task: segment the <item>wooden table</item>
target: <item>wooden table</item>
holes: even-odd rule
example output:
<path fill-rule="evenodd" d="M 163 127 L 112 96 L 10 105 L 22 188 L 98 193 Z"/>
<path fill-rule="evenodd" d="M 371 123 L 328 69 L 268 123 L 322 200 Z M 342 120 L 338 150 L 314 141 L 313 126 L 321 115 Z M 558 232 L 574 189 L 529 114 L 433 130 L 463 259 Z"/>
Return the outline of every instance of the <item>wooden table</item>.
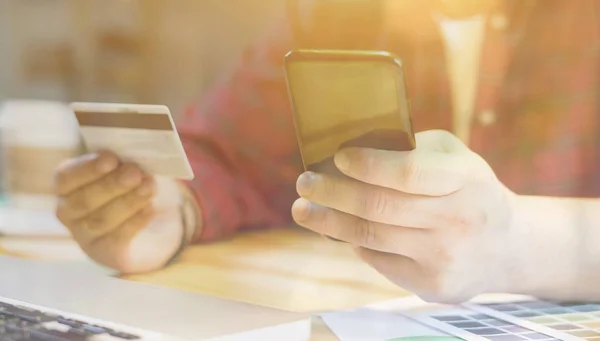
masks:
<path fill-rule="evenodd" d="M 174 265 L 150 274 L 126 276 L 125 279 L 206 294 L 224 297 L 287 310 L 303 312 L 316 312 L 356 307 L 405 295 L 404 291 L 396 287 L 359 260 L 347 245 L 326 240 L 310 232 L 295 228 L 284 228 L 271 231 L 258 231 L 239 235 L 231 240 L 208 245 L 190 247 Z M 59 259 L 60 249 L 69 249 L 72 257 L 82 257 L 72 241 L 63 239 L 31 240 L 0 238 L 0 253 L 4 252 L 29 257 L 36 257 L 25 247 L 37 243 L 44 246 L 57 245 L 52 254 Z M 338 340 L 319 318 L 314 318 L 312 341 L 329 341 Z"/>

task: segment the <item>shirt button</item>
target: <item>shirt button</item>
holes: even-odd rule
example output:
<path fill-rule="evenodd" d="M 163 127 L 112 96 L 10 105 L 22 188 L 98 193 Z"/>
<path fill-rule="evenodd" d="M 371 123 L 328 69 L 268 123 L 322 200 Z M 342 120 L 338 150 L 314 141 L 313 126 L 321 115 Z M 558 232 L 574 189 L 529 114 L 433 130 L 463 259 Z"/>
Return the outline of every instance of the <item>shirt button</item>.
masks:
<path fill-rule="evenodd" d="M 505 30 L 508 25 L 508 20 L 506 16 L 501 14 L 495 14 L 491 16 L 490 20 L 490 24 L 493 29 L 498 30 L 500 31 Z"/>
<path fill-rule="evenodd" d="M 479 123 L 483 126 L 488 126 L 492 125 L 496 123 L 497 117 L 496 113 L 492 110 L 487 109 L 489 110 L 484 110 L 479 113 L 477 117 Z"/>

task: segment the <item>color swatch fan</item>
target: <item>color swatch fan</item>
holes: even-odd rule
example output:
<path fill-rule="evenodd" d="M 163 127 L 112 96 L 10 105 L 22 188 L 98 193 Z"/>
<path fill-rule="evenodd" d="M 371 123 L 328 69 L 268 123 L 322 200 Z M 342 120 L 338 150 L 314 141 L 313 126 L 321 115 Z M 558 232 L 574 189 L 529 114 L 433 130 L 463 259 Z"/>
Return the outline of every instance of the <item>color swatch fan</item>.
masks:
<path fill-rule="evenodd" d="M 600 304 L 582 303 L 560 303 L 537 300 L 525 300 L 505 303 L 481 303 L 464 305 L 469 308 L 479 312 L 493 316 L 497 318 L 512 322 L 521 326 L 552 335 L 558 338 L 566 340 L 583 339 L 591 341 L 600 341 Z"/>
<path fill-rule="evenodd" d="M 551 335 L 520 326 L 517 324 L 467 309 L 444 309 L 411 316 L 418 321 L 468 341 L 520 341 L 524 340 L 553 341 L 559 339 Z"/>

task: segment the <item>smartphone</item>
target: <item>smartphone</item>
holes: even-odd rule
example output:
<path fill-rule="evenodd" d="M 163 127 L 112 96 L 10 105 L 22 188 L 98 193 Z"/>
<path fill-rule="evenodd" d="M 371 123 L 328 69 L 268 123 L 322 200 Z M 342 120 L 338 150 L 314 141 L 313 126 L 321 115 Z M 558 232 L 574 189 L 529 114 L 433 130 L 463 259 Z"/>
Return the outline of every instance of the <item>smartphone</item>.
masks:
<path fill-rule="evenodd" d="M 334 50 L 293 50 L 285 55 L 285 73 L 289 97 L 291 103 L 299 148 L 305 170 L 340 175 L 333 163 L 333 157 L 338 150 L 347 147 L 360 147 L 399 151 L 413 150 L 416 146 L 413 129 L 408 92 L 401 59 L 386 51 Z"/>

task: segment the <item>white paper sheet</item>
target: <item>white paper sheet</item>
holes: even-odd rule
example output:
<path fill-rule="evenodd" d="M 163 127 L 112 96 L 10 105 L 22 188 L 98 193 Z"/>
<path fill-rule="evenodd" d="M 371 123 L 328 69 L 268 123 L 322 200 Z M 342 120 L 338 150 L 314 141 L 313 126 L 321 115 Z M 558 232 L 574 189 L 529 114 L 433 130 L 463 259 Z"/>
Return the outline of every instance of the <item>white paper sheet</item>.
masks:
<path fill-rule="evenodd" d="M 398 311 L 407 311 L 427 304 L 416 297 L 408 297 L 380 303 L 368 307 L 346 311 L 332 312 L 321 314 L 323 320 L 337 337 L 343 341 L 463 341 L 455 337 L 402 315 Z"/>
<path fill-rule="evenodd" d="M 338 338 L 343 341 L 432 341 L 447 341 L 460 340 L 446 334 L 402 316 L 390 312 L 373 310 L 365 308 L 353 311 L 330 313 L 322 315 L 324 321 Z"/>

